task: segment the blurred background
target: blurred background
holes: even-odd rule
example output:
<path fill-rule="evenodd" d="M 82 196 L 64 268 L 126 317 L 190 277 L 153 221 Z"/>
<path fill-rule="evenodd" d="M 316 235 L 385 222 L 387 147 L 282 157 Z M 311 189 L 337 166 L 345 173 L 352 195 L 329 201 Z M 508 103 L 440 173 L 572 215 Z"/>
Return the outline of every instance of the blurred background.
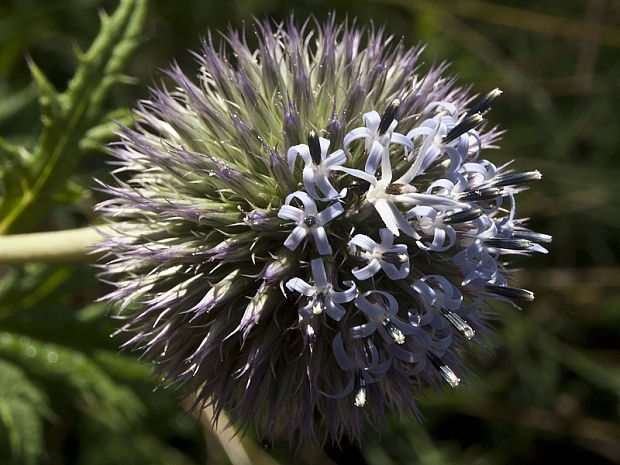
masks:
<path fill-rule="evenodd" d="M 439 396 L 431 393 L 418 401 L 425 421 L 391 418 L 390 427 L 370 432 L 360 446 L 340 452 L 307 445 L 296 456 L 287 444 L 262 445 L 251 432 L 241 441 L 253 464 L 317 463 L 420 464 L 457 464 L 620 463 L 620 199 L 620 3 L 616 0 L 563 0 L 499 2 L 432 0 L 307 0 L 294 3 L 282 0 L 190 0 L 186 1 L 150 0 L 137 48 L 123 66 L 123 83 L 109 88 L 87 124 L 97 131 L 72 129 L 77 142 L 65 145 L 69 157 L 62 180 L 51 185 L 27 218 L 2 232 L 50 231 L 85 226 L 97 220 L 91 208 L 100 198 L 92 177 L 105 178 L 107 155 L 97 146 L 112 139 L 109 120 L 126 118 L 136 99 L 148 97 L 148 87 L 163 78 L 160 70 L 176 59 L 189 75 L 195 67 L 188 49 L 197 49 L 207 31 L 250 25 L 253 16 L 283 19 L 293 10 L 300 21 L 312 13 L 321 21 L 333 9 L 340 19 L 355 17 L 361 26 L 373 22 L 410 45 L 426 42 L 425 68 L 435 61 L 451 61 L 450 71 L 480 94 L 499 86 L 504 92 L 486 118 L 506 130 L 499 150 L 487 156 L 497 164 L 514 159 L 516 170 L 541 170 L 544 179 L 519 197 L 518 216 L 532 217 L 531 228 L 554 236 L 549 254 L 516 261 L 518 285 L 536 291 L 536 300 L 519 311 L 500 304 L 491 310 L 496 317 L 495 351 L 467 354 L 470 377 L 459 389 Z M 96 269 L 89 263 L 0 265 L 0 464 L 227 464 L 229 459 L 214 433 L 184 412 L 178 392 L 153 389 L 156 383 L 134 354 L 117 350 L 124 337 L 109 338 L 120 322 L 111 319 L 104 305 L 92 302 L 109 288 L 95 279 Z M 42 131 L 39 95 L 27 63 L 30 58 L 57 91 L 63 92 L 98 33 L 101 13 L 113 14 L 118 0 L 0 0 L 0 134 L 6 146 L 34 150 Z M 0 159 L 5 206 L 18 191 L 8 180 L 16 168 L 6 156 Z"/>

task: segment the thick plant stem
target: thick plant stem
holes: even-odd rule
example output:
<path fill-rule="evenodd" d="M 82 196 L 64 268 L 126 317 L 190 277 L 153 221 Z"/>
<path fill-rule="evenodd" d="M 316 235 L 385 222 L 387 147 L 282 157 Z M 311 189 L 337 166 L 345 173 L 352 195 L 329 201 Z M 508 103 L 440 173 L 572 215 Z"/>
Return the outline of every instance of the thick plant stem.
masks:
<path fill-rule="evenodd" d="M 0 236 L 0 264 L 14 264 L 34 262 L 54 263 L 61 262 L 94 261 L 97 255 L 92 253 L 94 244 L 102 241 L 101 233 L 90 226 L 79 229 Z M 109 229 L 107 226 L 99 227 L 100 231 L 105 231 Z"/>

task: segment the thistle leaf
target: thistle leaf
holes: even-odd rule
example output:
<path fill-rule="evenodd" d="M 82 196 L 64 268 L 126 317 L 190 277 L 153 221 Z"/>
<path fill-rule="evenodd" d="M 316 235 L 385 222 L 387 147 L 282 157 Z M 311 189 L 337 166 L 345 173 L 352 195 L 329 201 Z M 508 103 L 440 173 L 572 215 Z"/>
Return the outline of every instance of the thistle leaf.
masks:
<path fill-rule="evenodd" d="M 7 434 L 0 434 L 0 437 L 8 437 L 11 453 L 14 459 L 19 459 L 21 464 L 35 464 L 43 449 L 43 419 L 51 414 L 45 395 L 39 390 L 19 367 L 0 358 L 0 431 L 5 428 Z"/>
<path fill-rule="evenodd" d="M 59 94 L 57 91 L 38 66 L 34 62 L 32 59 L 28 58 L 27 62 L 34 82 L 36 86 L 38 96 L 38 100 L 42 111 L 42 122 L 44 127 L 50 126 L 52 122 L 62 117 L 62 112 Z"/>
<path fill-rule="evenodd" d="M 24 166 L 28 173 L 21 173 L 6 169 L 0 173 L 6 190 L 19 188 L 21 195 L 4 196 L 0 204 L 0 234 L 23 231 L 40 222 L 54 200 L 54 193 L 63 186 L 84 153 L 84 148 L 90 148 L 87 144 L 81 148 L 80 143 L 89 129 L 100 123 L 99 114 L 105 97 L 113 84 L 122 80 L 122 71 L 138 43 L 145 19 L 147 0 L 122 0 L 114 15 L 103 19 L 101 30 L 90 48 L 80 59 L 80 64 L 66 91 L 62 93 L 57 92 L 43 73 L 33 62 L 29 61 L 30 70 L 36 85 L 42 112 L 43 128 L 41 136 L 33 153 L 33 163 Z M 16 152 L 0 146 L 0 152 L 6 160 L 6 153 Z"/>

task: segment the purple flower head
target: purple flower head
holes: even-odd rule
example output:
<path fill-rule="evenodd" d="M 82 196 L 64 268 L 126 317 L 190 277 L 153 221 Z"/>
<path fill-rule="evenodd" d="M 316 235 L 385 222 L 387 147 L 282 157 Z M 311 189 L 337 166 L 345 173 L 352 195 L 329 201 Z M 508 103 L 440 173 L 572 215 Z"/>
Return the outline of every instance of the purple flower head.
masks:
<path fill-rule="evenodd" d="M 296 27 L 293 18 L 285 22 L 255 21 L 257 49 L 250 49 L 242 32 L 230 31 L 221 46 L 209 33 L 195 56 L 199 66 L 190 78 L 175 64 L 166 73 L 173 85 L 153 89 L 150 99 L 138 103 L 133 126 L 119 128 L 119 141 L 110 147 L 116 159 L 111 183 L 101 185 L 109 198 L 98 205 L 98 212 L 114 227 L 99 246 L 107 253 L 100 277 L 115 288 L 103 298 L 116 305 L 123 323 L 118 332 L 130 336 L 125 345 L 140 351 L 164 380 L 195 394 L 198 408 L 211 404 L 216 416 L 224 410 L 241 429 L 253 426 L 266 440 L 285 435 L 291 442 L 315 439 L 334 441 L 360 439 L 367 423 L 382 423 L 386 411 L 417 413 L 416 400 L 424 386 L 457 387 L 463 377 L 461 351 L 481 342 L 488 331 L 485 302 L 495 299 L 512 302 L 533 300 L 532 292 L 512 286 L 508 258 L 542 251 L 552 237 L 531 231 L 517 214 L 516 197 L 541 175 L 536 171 L 517 172 L 507 165 L 497 167 L 484 158 L 500 135 L 484 123 L 489 108 L 501 92 L 496 89 L 478 99 L 445 75 L 446 65 L 432 66 L 422 73 L 421 47 L 409 49 L 386 34 L 384 29 L 337 23 L 333 15 L 324 25 Z"/>

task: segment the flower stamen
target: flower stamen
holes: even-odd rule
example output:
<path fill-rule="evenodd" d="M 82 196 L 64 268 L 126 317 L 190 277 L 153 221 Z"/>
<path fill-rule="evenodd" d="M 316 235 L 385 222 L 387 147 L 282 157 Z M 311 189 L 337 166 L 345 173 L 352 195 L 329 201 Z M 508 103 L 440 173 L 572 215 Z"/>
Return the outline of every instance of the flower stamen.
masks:
<path fill-rule="evenodd" d="M 364 379 L 361 371 L 358 371 L 355 376 L 354 389 L 355 394 L 354 405 L 359 408 L 365 407 L 366 401 L 366 383 Z"/>
<path fill-rule="evenodd" d="M 389 128 L 394 120 L 400 106 L 400 99 L 394 99 L 387 107 L 384 112 L 382 116 L 377 130 L 379 135 L 381 136 L 386 133 Z"/>
<path fill-rule="evenodd" d="M 441 375 L 445 380 L 452 388 L 456 388 L 460 384 L 460 380 L 449 366 L 443 363 L 438 357 L 431 353 L 428 353 L 427 355 L 433 366 L 438 370 Z"/>
<path fill-rule="evenodd" d="M 308 145 L 310 154 L 312 161 L 315 165 L 320 165 L 322 161 L 321 151 L 321 145 L 317 133 L 313 130 L 311 130 L 308 135 Z"/>

